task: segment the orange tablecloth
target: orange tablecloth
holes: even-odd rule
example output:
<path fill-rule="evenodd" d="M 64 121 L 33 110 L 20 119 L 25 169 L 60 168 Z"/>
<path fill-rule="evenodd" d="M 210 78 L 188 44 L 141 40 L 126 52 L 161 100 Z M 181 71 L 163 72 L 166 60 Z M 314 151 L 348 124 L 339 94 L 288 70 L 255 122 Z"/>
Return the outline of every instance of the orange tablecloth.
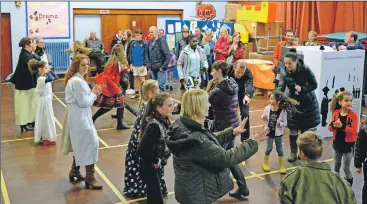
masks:
<path fill-rule="evenodd" d="M 254 79 L 253 82 L 254 87 L 264 89 L 272 90 L 276 87 L 275 86 L 273 82 L 275 78 L 275 73 L 271 70 L 275 67 L 273 63 L 269 61 L 263 60 L 247 59 L 246 61 L 248 65 L 248 67 L 252 73 Z"/>

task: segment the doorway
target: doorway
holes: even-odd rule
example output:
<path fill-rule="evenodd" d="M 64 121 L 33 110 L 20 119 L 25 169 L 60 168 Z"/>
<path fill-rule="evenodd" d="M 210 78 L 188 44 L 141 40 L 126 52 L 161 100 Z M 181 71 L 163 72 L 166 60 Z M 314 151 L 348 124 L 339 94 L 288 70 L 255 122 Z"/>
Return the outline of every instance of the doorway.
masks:
<path fill-rule="evenodd" d="M 10 18 L 10 14 L 5 13 L 1 13 L 1 28 L 2 32 L 1 39 L 1 51 L 2 49 L 1 56 L 1 81 L 5 80 L 5 79 L 8 75 L 12 73 L 12 56 L 11 37 Z"/>

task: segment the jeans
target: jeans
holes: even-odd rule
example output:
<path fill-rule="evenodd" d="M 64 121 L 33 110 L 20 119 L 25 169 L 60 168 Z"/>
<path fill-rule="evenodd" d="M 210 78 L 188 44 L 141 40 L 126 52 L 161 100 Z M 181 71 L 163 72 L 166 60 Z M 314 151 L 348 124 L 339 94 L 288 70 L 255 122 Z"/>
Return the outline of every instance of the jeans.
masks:
<path fill-rule="evenodd" d="M 284 156 L 282 141 L 283 143 L 283 136 L 277 136 L 275 137 L 268 137 L 267 140 L 267 145 L 265 153 L 265 155 L 270 155 L 271 152 L 273 148 L 273 144 L 275 140 L 276 149 L 279 157 L 280 156 Z"/>
<path fill-rule="evenodd" d="M 229 168 L 234 178 L 236 179 L 238 187 L 241 189 L 246 189 L 247 187 L 246 181 L 243 173 L 239 165 L 235 165 Z M 224 148 L 227 150 L 229 150 L 234 147 L 235 142 L 235 138 L 233 138 L 230 142 L 224 145 Z"/>
<path fill-rule="evenodd" d="M 134 78 L 133 73 L 131 70 L 129 73 L 129 77 L 130 89 L 134 89 L 133 90 L 135 89 L 134 84 Z"/>
<path fill-rule="evenodd" d="M 173 82 L 172 84 L 173 80 L 173 69 L 169 70 L 167 72 L 167 84 L 168 86 L 172 86 Z"/>
<path fill-rule="evenodd" d="M 346 176 L 346 179 L 353 179 L 352 172 L 351 174 L 350 166 L 353 156 L 353 151 L 348 153 L 341 153 L 334 150 L 334 171 L 338 173 L 340 172 L 340 169 L 343 164 L 343 169 Z"/>
<path fill-rule="evenodd" d="M 159 72 L 161 71 L 156 72 L 152 71 L 150 72 L 151 74 L 151 79 L 156 80 L 157 80 L 159 85 L 159 89 L 164 92 L 166 91 L 166 87 L 165 89 L 166 83 L 166 79 L 167 71 Z"/>
<path fill-rule="evenodd" d="M 243 102 L 243 98 L 245 97 L 238 97 L 239 99 L 239 105 L 241 117 L 241 120 L 246 117 L 248 117 L 247 124 L 246 122 L 245 128 L 247 131 L 241 134 L 241 141 L 243 141 L 249 139 L 250 135 L 250 124 L 249 109 L 249 105 L 244 105 Z"/>

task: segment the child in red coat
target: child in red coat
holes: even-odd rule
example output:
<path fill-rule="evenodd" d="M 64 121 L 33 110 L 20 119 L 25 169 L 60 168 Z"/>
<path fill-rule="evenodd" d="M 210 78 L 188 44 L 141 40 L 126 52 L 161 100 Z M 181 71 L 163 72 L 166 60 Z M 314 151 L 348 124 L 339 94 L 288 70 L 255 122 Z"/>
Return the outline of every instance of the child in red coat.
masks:
<path fill-rule="evenodd" d="M 359 117 L 356 113 L 352 111 L 352 103 L 353 95 L 348 91 L 339 92 L 333 99 L 331 106 L 331 111 L 333 112 L 331 122 L 328 128 L 333 134 L 334 161 L 334 171 L 339 173 L 343 160 L 343 169 L 345 173 L 347 182 L 348 181 L 352 186 L 353 182 L 353 177 L 350 169 L 350 165 L 352 160 L 354 149 L 354 145 L 357 138 L 358 126 Z"/>

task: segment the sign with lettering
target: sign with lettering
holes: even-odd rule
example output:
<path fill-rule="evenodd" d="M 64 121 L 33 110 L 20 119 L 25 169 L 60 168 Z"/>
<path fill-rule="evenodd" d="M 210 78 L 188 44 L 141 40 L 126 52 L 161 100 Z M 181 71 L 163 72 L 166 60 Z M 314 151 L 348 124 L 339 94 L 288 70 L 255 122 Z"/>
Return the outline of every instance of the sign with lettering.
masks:
<path fill-rule="evenodd" d="M 27 36 L 32 38 L 36 37 L 40 37 L 48 39 L 70 38 L 70 6 L 68 2 L 26 2 L 26 18 Z"/>
<path fill-rule="evenodd" d="M 110 10 L 100 10 L 100 14 L 110 14 Z"/>
<path fill-rule="evenodd" d="M 212 20 L 216 15 L 216 11 L 214 7 L 210 4 L 200 4 L 202 5 L 198 5 L 196 9 L 196 18 L 198 18 L 202 20 Z"/>

